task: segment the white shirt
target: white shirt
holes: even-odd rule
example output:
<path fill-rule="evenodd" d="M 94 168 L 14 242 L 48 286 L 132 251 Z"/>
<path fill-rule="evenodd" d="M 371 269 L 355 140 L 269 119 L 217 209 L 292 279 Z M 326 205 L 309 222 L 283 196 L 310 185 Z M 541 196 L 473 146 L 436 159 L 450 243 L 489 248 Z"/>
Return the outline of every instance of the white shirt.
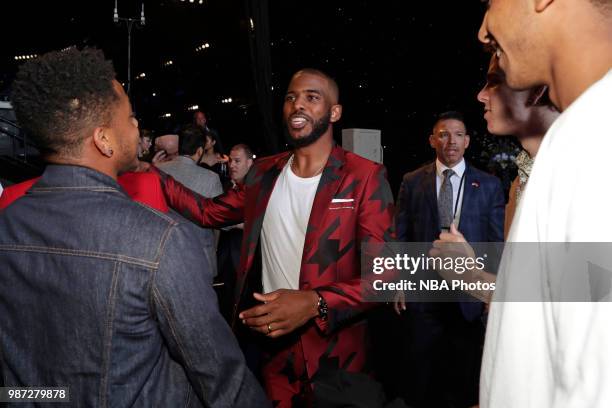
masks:
<path fill-rule="evenodd" d="M 465 183 L 465 179 L 462 184 L 461 181 L 465 173 L 466 165 L 465 160 L 462 157 L 461 161 L 451 168 L 455 172 L 450 179 L 453 190 L 453 204 L 454 224 L 458 227 L 460 219 L 462 204 L 463 194 Z M 444 180 L 444 171 L 449 168 L 442 163 L 439 159 L 436 159 L 436 197 L 439 197 L 441 186 Z"/>
<path fill-rule="evenodd" d="M 268 293 L 280 289 L 299 289 L 299 279 L 304 242 L 311 210 L 321 174 L 310 178 L 302 178 L 295 175 L 291 169 L 292 156 L 279 175 L 271 195 L 264 218 L 261 235 L 263 292 Z"/>
<path fill-rule="evenodd" d="M 493 302 L 490 309 L 481 374 L 481 390 L 480 407 L 485 408 L 523 407 L 552 408 L 612 408 L 612 303 Z M 517 210 L 508 238 L 509 242 L 610 242 L 612 237 L 612 189 L 610 185 L 610 154 L 612 150 L 612 132 L 608 118 L 612 110 L 612 71 L 584 92 L 557 120 L 549 130 L 541 145 L 526 189 Z M 536 283 L 536 290 L 544 292 L 550 289 L 546 277 L 554 266 L 554 258 L 533 268 L 534 259 L 512 255 L 512 250 L 504 252 L 497 286 L 498 290 L 520 285 L 521 270 L 532 268 L 538 276 L 530 281 Z"/>

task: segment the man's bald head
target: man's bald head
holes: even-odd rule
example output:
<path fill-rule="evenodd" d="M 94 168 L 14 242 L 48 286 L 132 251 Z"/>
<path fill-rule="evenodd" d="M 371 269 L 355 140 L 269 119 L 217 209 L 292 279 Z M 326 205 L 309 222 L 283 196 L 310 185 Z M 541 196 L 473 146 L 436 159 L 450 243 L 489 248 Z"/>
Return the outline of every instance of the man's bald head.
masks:
<path fill-rule="evenodd" d="M 320 70 L 311 68 L 304 68 L 295 73 L 292 77 L 292 80 L 297 77 L 305 74 L 318 76 L 322 78 L 327 82 L 327 86 L 330 100 L 331 104 L 338 104 L 339 98 L 339 88 L 336 81 L 332 77 Z"/>
<path fill-rule="evenodd" d="M 172 158 L 178 156 L 179 150 L 179 136 L 175 134 L 169 134 L 160 136 L 155 139 L 155 150 L 157 151 L 164 150 L 169 158 Z"/>

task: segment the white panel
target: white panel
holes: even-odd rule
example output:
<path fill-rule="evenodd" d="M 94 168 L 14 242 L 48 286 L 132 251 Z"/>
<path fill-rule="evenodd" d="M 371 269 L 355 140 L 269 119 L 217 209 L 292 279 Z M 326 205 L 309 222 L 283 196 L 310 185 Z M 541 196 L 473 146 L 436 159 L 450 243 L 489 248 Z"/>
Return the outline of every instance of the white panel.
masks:
<path fill-rule="evenodd" d="M 383 155 L 381 143 L 381 131 L 376 129 L 342 129 L 342 146 L 343 148 L 370 160 L 380 163 L 383 163 Z"/>

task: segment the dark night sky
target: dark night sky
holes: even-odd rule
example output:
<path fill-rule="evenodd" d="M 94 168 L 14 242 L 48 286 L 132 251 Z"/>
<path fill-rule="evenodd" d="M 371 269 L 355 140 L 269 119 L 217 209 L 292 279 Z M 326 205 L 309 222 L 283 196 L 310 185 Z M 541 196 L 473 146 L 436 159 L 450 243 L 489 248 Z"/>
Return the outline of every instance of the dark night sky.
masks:
<path fill-rule="evenodd" d="M 483 84 L 488 59 L 476 37 L 485 6 L 478 0 L 450 0 L 430 2 L 353 0 L 313 0 L 306 2 L 270 0 L 270 22 L 274 107 L 279 129 L 282 98 L 289 78 L 294 71 L 305 66 L 316 67 L 328 72 L 339 81 L 344 114 L 338 129 L 355 127 L 381 129 L 391 184 L 395 192 L 402 174 L 433 158 L 427 140 L 435 113 L 455 109 L 465 113 L 473 144 L 467 157 L 482 163 L 480 143 L 486 130 L 481 107 L 474 97 Z M 132 77 L 144 71 L 146 78 L 132 81 L 133 101 L 142 126 L 161 133 L 189 119 L 187 107 L 196 104 L 208 110 L 212 126 L 218 129 L 226 147 L 243 141 L 264 152 L 251 69 L 248 37 L 249 23 L 243 0 L 204 0 L 204 5 L 177 0 L 145 1 L 146 26 L 132 29 Z M 14 55 L 38 54 L 72 45 L 100 47 L 114 62 L 120 80 L 125 81 L 127 66 L 127 30 L 125 25 L 115 25 L 112 20 L 114 0 L 37 2 L 23 0 L 4 16 L 12 20 L 14 29 L 4 37 L 0 53 L 0 88 L 5 95 L 17 66 Z M 120 17 L 139 17 L 141 0 L 118 0 Z M 212 46 L 203 52 L 194 51 L 197 46 L 207 42 Z M 160 119 L 163 113 L 172 113 L 172 119 Z M 229 96 L 234 101 L 223 105 L 221 100 Z M 173 61 L 172 66 L 163 66 L 168 59 Z"/>

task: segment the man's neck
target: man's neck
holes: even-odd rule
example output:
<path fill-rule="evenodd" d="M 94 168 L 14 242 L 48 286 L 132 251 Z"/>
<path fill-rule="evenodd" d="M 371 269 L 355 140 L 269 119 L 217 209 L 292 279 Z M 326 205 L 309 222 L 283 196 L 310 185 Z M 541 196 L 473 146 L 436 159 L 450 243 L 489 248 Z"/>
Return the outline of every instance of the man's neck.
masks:
<path fill-rule="evenodd" d="M 443 162 L 440 158 L 437 158 L 437 162 L 441 165 L 447 168 L 452 169 L 456 168 L 459 165 L 464 162 L 464 158 L 462 157 L 460 160 L 452 164 L 447 164 Z"/>
<path fill-rule="evenodd" d="M 582 16 L 581 21 L 576 22 L 576 26 L 587 25 L 591 28 L 582 30 L 583 35 L 579 35 L 574 31 L 565 33 L 565 38 L 558 41 L 563 45 L 558 47 L 558 53 L 551 62 L 550 85 L 551 98 L 561 111 L 565 110 L 591 86 L 602 78 L 612 68 L 612 44 L 610 40 L 612 36 L 612 19 L 608 18 L 607 28 L 602 22 L 589 21 L 595 18 L 606 20 L 596 12 L 589 16 L 590 20 Z"/>
<path fill-rule="evenodd" d="M 542 134 L 534 135 L 523 137 L 518 137 L 518 140 L 524 150 L 528 153 L 531 158 L 535 158 L 538 151 L 544 135 L 542 132 Z"/>
<path fill-rule="evenodd" d="M 331 130 L 329 130 L 314 143 L 305 147 L 295 149 L 292 167 L 293 172 L 298 176 L 303 178 L 314 177 L 322 171 L 326 164 L 333 148 L 333 139 Z"/>
<path fill-rule="evenodd" d="M 557 110 L 550 106 L 535 106 L 530 108 L 529 120 L 520 127 L 520 131 L 514 135 L 521 145 L 524 150 L 528 153 L 531 158 L 535 157 L 539 149 L 541 143 L 548 130 L 559 116 L 560 114 Z"/>

